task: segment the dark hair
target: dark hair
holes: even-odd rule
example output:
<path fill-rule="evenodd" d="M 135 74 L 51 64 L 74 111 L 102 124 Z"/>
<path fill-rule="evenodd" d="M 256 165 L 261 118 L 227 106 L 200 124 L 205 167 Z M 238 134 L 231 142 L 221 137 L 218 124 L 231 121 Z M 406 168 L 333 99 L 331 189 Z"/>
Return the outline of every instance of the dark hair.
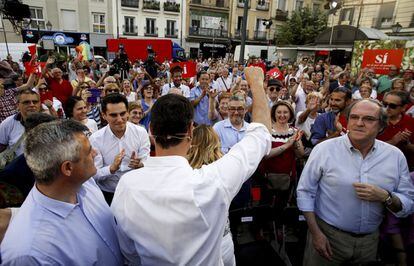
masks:
<path fill-rule="evenodd" d="M 384 100 L 386 96 L 390 95 L 399 97 L 401 101 L 401 104 L 404 105 L 409 103 L 409 94 L 405 91 L 398 91 L 395 90 L 387 92 L 384 96 Z"/>
<path fill-rule="evenodd" d="M 33 113 L 29 114 L 24 122 L 24 127 L 26 132 L 34 128 L 38 125 L 44 123 L 50 122 L 56 120 L 57 120 L 57 118 L 48 114 L 39 112 L 35 112 L 37 113 Z"/>
<path fill-rule="evenodd" d="M 150 128 L 157 144 L 158 144 L 165 149 L 178 145 L 182 140 L 192 122 L 193 116 L 194 114 L 193 107 L 188 99 L 180 95 L 174 94 L 168 94 L 159 98 L 154 104 L 151 110 L 151 119 Z"/>
<path fill-rule="evenodd" d="M 334 89 L 331 94 L 336 92 L 340 92 L 345 94 L 346 98 L 346 100 L 348 100 L 352 99 L 352 91 L 349 89 L 345 87 L 338 87 Z"/>
<path fill-rule="evenodd" d="M 197 80 L 199 80 L 202 74 L 203 75 L 205 74 L 209 75 L 209 73 L 207 72 L 208 71 L 202 70 L 198 72 L 197 75 Z"/>
<path fill-rule="evenodd" d="M 72 96 L 68 98 L 65 105 L 64 110 L 66 117 L 71 118 L 73 117 L 73 109 L 78 102 L 84 100 L 81 97 L 77 96 Z"/>
<path fill-rule="evenodd" d="M 294 111 L 292 106 L 289 102 L 282 100 L 277 102 L 272 106 L 271 111 L 271 118 L 273 122 L 276 122 L 276 118 L 275 114 L 277 107 L 281 106 L 281 105 L 285 106 L 289 109 L 290 117 L 288 123 L 292 123 L 294 121 L 295 117 Z"/>
<path fill-rule="evenodd" d="M 110 104 L 124 103 L 127 110 L 128 110 L 128 101 L 126 97 L 125 96 L 118 93 L 114 93 L 106 96 L 102 99 L 101 104 L 102 112 L 105 113 L 106 113 L 107 109 L 107 105 Z"/>

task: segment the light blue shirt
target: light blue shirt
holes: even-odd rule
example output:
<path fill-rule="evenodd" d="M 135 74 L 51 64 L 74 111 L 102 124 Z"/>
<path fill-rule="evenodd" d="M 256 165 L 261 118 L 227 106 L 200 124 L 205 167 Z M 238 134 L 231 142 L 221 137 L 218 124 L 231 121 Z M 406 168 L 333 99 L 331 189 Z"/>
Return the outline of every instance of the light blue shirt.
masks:
<path fill-rule="evenodd" d="M 123 265 L 123 260 L 114 227 L 114 218 L 100 190 L 92 178 L 83 184 L 77 195 L 78 204 L 71 204 L 52 199 L 44 195 L 34 186 L 16 216 L 11 223 L 0 246 L 3 265 Z"/>
<path fill-rule="evenodd" d="M 381 223 L 384 215 L 384 205 L 380 202 L 372 202 L 359 199 L 352 184 L 357 182 L 375 185 L 391 192 L 401 200 L 402 210 L 394 215 L 398 217 L 406 216 L 414 211 L 414 186 L 410 178 L 406 160 L 402 152 L 398 148 L 376 139 L 373 147 L 364 160 L 361 153 L 353 147 L 347 135 L 325 141 L 315 146 L 307 162 L 300 178 L 297 190 L 297 202 L 300 210 L 314 213 L 324 221 L 344 231 L 363 234 L 376 231 Z"/>
<path fill-rule="evenodd" d="M 244 137 L 249 123 L 243 121 L 243 125 L 241 129 L 239 130 L 234 127 L 231 123 L 229 119 L 229 118 L 226 119 L 216 123 L 213 127 L 216 132 L 218 135 L 221 142 L 221 151 L 225 154 L 237 143 Z"/>
<path fill-rule="evenodd" d="M 194 122 L 198 124 L 199 125 L 201 124 L 212 125 L 212 121 L 208 118 L 209 100 L 209 98 L 207 94 L 200 100 L 200 101 L 197 106 L 194 107 Z M 189 100 L 192 101 L 196 100 L 196 99 L 202 95 L 202 89 L 198 86 L 193 88 L 192 88 L 190 92 L 190 96 Z"/>

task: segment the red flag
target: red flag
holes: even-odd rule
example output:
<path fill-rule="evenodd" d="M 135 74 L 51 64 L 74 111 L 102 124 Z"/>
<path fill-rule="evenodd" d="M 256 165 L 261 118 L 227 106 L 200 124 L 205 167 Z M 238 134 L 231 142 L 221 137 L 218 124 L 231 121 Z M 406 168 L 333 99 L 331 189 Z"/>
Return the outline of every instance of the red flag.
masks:
<path fill-rule="evenodd" d="M 31 57 L 33 58 L 33 57 L 36 53 L 36 44 L 32 45 L 28 47 Z"/>
<path fill-rule="evenodd" d="M 279 68 L 275 67 L 277 68 L 274 68 L 270 70 L 266 73 L 269 77 L 269 79 L 275 79 L 279 80 L 283 82 L 284 81 L 284 77 L 282 73 L 279 69 Z"/>
<path fill-rule="evenodd" d="M 174 63 L 170 65 L 170 69 L 174 69 L 173 68 L 178 66 L 183 70 L 182 74 L 182 78 L 189 78 L 193 77 L 197 75 L 196 67 L 196 63 L 194 62 L 189 61 L 187 62 L 182 62 Z"/>

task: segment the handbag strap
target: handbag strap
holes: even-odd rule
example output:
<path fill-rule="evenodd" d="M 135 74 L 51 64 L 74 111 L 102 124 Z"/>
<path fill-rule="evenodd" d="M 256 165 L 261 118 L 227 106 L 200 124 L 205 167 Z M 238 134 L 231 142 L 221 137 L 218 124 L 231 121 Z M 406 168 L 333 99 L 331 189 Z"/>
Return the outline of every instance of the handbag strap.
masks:
<path fill-rule="evenodd" d="M 14 145 L 10 147 L 10 151 L 12 151 L 14 153 L 21 144 L 23 141 L 25 136 L 24 132 L 22 135 Z"/>

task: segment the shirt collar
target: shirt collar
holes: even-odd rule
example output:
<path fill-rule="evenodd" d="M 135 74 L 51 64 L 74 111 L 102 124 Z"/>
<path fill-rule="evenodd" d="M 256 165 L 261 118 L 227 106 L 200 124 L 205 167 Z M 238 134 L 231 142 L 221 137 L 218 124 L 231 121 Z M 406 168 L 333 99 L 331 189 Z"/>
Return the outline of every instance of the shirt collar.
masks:
<path fill-rule="evenodd" d="M 72 204 L 56 200 L 48 197 L 43 194 L 38 190 L 36 185 L 35 185 L 32 190 L 33 197 L 35 202 L 42 206 L 44 208 L 62 217 L 62 218 L 66 218 L 79 204 Z M 79 202 L 79 197 L 78 200 Z"/>
<path fill-rule="evenodd" d="M 116 136 L 115 136 L 110 127 L 109 124 L 105 127 L 107 127 L 107 132 L 110 132 L 108 133 L 112 138 L 119 139 L 123 139 L 127 134 L 129 127 L 129 123 L 131 122 L 127 122 L 126 127 L 126 129 L 124 135 L 120 138 L 119 138 Z"/>
<path fill-rule="evenodd" d="M 227 128 L 233 128 L 235 130 L 239 131 L 243 131 L 247 130 L 248 123 L 247 122 L 243 120 L 243 125 L 241 129 L 240 130 L 236 129 L 232 124 L 231 125 L 230 118 L 228 118 L 224 120 L 224 127 Z"/>
<path fill-rule="evenodd" d="M 357 150 L 352 144 L 349 138 L 348 133 L 346 135 L 342 136 L 343 140 L 344 140 L 345 144 L 349 150 L 354 151 L 352 150 Z M 377 148 L 378 146 L 378 142 L 375 138 L 374 144 L 370 151 L 370 152 L 374 152 Z"/>

